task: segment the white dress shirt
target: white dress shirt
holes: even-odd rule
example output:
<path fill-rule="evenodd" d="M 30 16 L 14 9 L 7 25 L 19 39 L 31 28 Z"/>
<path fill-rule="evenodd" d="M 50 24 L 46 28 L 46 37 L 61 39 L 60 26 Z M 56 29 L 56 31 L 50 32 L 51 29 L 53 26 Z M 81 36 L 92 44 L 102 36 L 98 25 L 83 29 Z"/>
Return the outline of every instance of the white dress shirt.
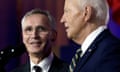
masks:
<path fill-rule="evenodd" d="M 81 55 L 82 57 L 88 48 L 93 42 L 99 34 L 107 28 L 106 26 L 101 26 L 99 27 L 87 36 L 83 43 L 81 47 L 82 51 L 82 53 Z"/>
<path fill-rule="evenodd" d="M 52 53 L 47 57 L 45 58 L 38 64 L 37 65 L 35 64 L 31 61 L 30 62 L 31 68 L 31 72 L 35 72 L 36 71 L 32 68 L 35 66 L 38 66 L 42 68 L 42 72 L 48 72 L 52 63 L 53 57 L 53 53 Z"/>

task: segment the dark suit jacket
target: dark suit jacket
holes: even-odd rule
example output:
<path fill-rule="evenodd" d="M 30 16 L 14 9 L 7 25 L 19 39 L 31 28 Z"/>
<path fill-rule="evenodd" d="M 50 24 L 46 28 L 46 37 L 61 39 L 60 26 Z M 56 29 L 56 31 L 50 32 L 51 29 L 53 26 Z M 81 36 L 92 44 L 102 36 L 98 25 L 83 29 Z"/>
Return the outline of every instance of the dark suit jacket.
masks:
<path fill-rule="evenodd" d="M 76 68 L 74 72 L 120 72 L 120 40 L 114 37 L 109 31 L 110 30 L 106 30 L 102 32 L 94 41 L 90 46 L 84 55 L 80 60 L 78 63 Z"/>
<path fill-rule="evenodd" d="M 68 66 L 68 64 L 62 61 L 55 56 L 54 57 L 54 58 L 52 62 L 52 64 L 48 72 L 67 72 Z M 30 72 L 30 63 L 28 61 L 27 63 L 20 67 L 12 71 L 13 72 Z"/>

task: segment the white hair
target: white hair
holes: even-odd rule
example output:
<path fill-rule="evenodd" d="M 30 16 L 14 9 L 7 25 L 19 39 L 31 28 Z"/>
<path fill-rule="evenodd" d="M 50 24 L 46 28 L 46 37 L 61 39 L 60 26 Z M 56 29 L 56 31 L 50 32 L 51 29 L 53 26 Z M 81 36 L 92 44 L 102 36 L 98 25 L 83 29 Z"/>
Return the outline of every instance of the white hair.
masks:
<path fill-rule="evenodd" d="M 107 24 L 109 20 L 109 8 L 108 4 L 106 0 L 79 0 L 80 7 L 81 9 L 88 5 L 92 6 L 95 11 L 95 18 L 99 19 L 100 21 L 104 21 L 105 24 Z"/>
<path fill-rule="evenodd" d="M 55 21 L 52 15 L 47 11 L 46 11 L 36 8 L 37 9 L 32 9 L 32 10 L 27 12 L 23 17 L 21 21 L 22 25 L 23 24 L 26 18 L 27 17 L 34 14 L 42 14 L 48 17 L 49 21 L 50 21 L 50 25 L 53 30 L 56 30 Z"/>

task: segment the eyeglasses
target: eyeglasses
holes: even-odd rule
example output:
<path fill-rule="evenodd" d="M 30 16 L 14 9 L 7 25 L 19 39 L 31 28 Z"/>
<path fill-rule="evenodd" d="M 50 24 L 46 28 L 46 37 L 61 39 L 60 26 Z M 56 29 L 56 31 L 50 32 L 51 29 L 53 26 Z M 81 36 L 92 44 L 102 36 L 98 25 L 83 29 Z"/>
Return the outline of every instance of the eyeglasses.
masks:
<path fill-rule="evenodd" d="M 51 31 L 51 30 L 42 26 L 39 26 L 35 28 L 35 29 L 31 27 L 26 27 L 24 30 L 25 34 L 30 35 L 34 33 L 37 34 L 41 34 L 42 35 L 49 34 L 47 33 Z"/>

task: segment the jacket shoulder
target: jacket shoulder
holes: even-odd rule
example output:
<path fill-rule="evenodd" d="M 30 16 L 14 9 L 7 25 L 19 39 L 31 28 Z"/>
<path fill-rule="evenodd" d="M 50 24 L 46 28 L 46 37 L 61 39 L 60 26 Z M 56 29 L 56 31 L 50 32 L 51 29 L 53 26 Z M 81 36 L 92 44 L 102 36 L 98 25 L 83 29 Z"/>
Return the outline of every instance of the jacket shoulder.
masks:
<path fill-rule="evenodd" d="M 68 67 L 68 63 L 62 60 L 55 56 L 54 57 L 54 58 L 51 65 L 49 72 L 67 72 Z"/>
<path fill-rule="evenodd" d="M 31 64 L 27 63 L 22 65 L 21 66 L 16 68 L 12 71 L 10 72 L 30 72 L 30 65 Z"/>

